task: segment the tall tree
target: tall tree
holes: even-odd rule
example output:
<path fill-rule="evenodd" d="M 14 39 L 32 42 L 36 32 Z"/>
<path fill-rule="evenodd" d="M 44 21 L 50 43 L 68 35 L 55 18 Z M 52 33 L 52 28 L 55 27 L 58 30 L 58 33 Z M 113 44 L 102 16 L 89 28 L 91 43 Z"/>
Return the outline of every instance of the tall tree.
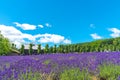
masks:
<path fill-rule="evenodd" d="M 12 43 L 12 47 L 14 50 L 14 43 Z"/>
<path fill-rule="evenodd" d="M 68 45 L 66 45 L 65 48 L 65 53 L 68 53 L 69 51 Z"/>
<path fill-rule="evenodd" d="M 53 53 L 53 48 L 52 45 L 49 49 L 49 53 Z"/>
<path fill-rule="evenodd" d="M 38 44 L 38 48 L 37 53 L 40 54 L 41 52 L 41 44 Z"/>
<path fill-rule="evenodd" d="M 17 49 L 16 46 L 16 44 L 12 43 L 12 49 Z"/>
<path fill-rule="evenodd" d="M 24 45 L 22 44 L 21 46 L 20 53 L 23 54 L 24 54 Z"/>
<path fill-rule="evenodd" d="M 53 48 L 53 53 L 56 53 L 57 52 L 57 48 L 56 43 Z"/>
<path fill-rule="evenodd" d="M 64 45 L 59 45 L 58 48 L 58 53 L 64 53 Z"/>
<path fill-rule="evenodd" d="M 47 53 L 49 52 L 49 45 L 47 43 L 45 46 L 44 52 Z"/>
<path fill-rule="evenodd" d="M 33 48 L 32 50 L 33 44 L 31 42 L 29 45 L 29 54 L 30 56 L 33 52 Z"/>

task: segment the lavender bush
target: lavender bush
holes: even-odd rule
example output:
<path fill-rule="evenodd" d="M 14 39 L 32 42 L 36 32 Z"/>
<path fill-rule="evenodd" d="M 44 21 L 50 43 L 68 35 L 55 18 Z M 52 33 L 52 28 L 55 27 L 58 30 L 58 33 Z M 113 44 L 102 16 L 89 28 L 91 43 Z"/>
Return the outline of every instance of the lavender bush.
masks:
<path fill-rule="evenodd" d="M 94 53 L 87 53 L 81 54 L 77 53 L 63 54 L 52 54 L 40 55 L 22 56 L 1 56 L 0 59 L 0 80 L 41 80 L 61 80 L 60 77 L 61 79 L 60 75 L 64 76 L 66 75 L 63 75 L 66 69 L 67 70 L 79 68 L 80 72 L 84 71 L 82 70 L 87 70 L 89 74 L 87 75 L 95 76 L 99 78 L 101 77 L 102 70 L 101 70 L 100 66 L 104 65 L 102 64 L 106 64 L 109 65 L 110 64 L 119 66 L 120 64 L 120 52 L 102 52 L 97 53 L 98 52 Z M 120 75 L 118 74 L 117 73 L 115 78 L 117 79 Z M 114 73 L 116 72 L 113 69 Z M 117 68 L 119 68 L 118 66 Z M 75 72 L 74 70 L 73 72 Z M 62 79 L 63 80 L 63 76 Z M 90 80 L 89 78 L 88 80 Z M 92 77 L 91 78 L 92 80 Z"/>

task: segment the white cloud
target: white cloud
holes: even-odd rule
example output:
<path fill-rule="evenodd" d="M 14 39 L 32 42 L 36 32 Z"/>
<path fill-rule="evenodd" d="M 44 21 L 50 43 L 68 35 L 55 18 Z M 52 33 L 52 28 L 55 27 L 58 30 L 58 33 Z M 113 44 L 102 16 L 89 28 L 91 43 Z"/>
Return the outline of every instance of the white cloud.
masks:
<path fill-rule="evenodd" d="M 102 39 L 102 37 L 95 33 L 94 34 L 90 34 L 93 39 Z"/>
<path fill-rule="evenodd" d="M 44 28 L 44 26 L 42 25 L 37 25 L 41 28 Z"/>
<path fill-rule="evenodd" d="M 95 24 L 90 24 L 91 29 L 92 28 L 95 28 Z"/>
<path fill-rule="evenodd" d="M 22 35 L 22 33 L 18 30 L 12 26 L 0 25 L 0 29 L 1 33 L 2 34 L 9 39 L 10 39 L 10 41 L 15 43 L 16 44 L 18 45 L 16 46 L 20 46 L 20 44 L 24 42 Z"/>
<path fill-rule="evenodd" d="M 116 28 L 109 28 L 108 30 L 114 33 L 110 34 L 111 37 L 116 38 L 114 37 L 119 37 L 120 35 L 120 30 Z"/>
<path fill-rule="evenodd" d="M 35 30 L 36 28 L 36 26 L 34 25 L 29 24 L 25 23 L 21 24 L 17 22 L 14 22 L 12 23 L 17 25 L 15 26 L 22 28 L 24 30 Z"/>
<path fill-rule="evenodd" d="M 72 42 L 69 40 L 64 38 L 64 36 L 53 34 L 49 34 L 45 33 L 47 34 L 41 34 L 34 36 L 37 38 L 39 38 L 39 42 L 42 43 L 63 43 L 70 44 Z"/>
<path fill-rule="evenodd" d="M 25 38 L 33 42 L 35 42 L 35 37 L 33 35 L 24 33 L 22 34 L 22 38 Z"/>
<path fill-rule="evenodd" d="M 25 39 L 24 41 L 25 38 L 31 41 L 35 41 L 34 35 L 33 37 L 31 34 L 29 34 L 23 33 L 15 28 L 15 27 L 12 26 L 0 25 L 0 29 L 1 33 L 2 34 L 9 39 L 10 39 L 10 41 L 15 43 L 15 45 L 16 43 L 18 47 L 23 43 L 25 43 Z"/>
<path fill-rule="evenodd" d="M 46 23 L 45 26 L 50 27 L 51 27 L 53 26 L 48 23 Z"/>
<path fill-rule="evenodd" d="M 65 39 L 63 42 L 66 44 L 71 44 L 71 40 Z"/>
<path fill-rule="evenodd" d="M 20 47 L 22 45 L 20 44 L 29 43 L 24 39 L 27 39 L 31 42 L 36 42 L 41 44 L 42 43 L 50 43 L 48 42 L 53 43 L 63 43 L 70 44 L 71 42 L 71 41 L 67 39 L 63 36 L 55 34 L 47 34 L 49 33 L 43 34 L 39 34 L 33 35 L 25 33 L 23 33 L 17 29 L 13 26 L 0 25 L 0 29 L 1 33 L 2 34 L 6 37 L 12 42 L 13 42 L 18 46 L 16 47 Z"/>

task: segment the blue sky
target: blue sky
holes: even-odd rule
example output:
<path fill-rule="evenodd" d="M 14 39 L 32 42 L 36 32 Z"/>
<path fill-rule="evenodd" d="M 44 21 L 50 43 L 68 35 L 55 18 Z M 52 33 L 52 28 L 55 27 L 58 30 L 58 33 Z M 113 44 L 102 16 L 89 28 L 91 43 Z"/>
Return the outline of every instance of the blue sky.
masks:
<path fill-rule="evenodd" d="M 31 42 L 39 43 L 44 44 L 48 43 L 51 44 L 64 44 L 75 43 L 92 41 L 98 39 L 102 39 L 114 37 L 119 37 L 120 35 L 120 4 L 119 6 L 120 1 L 118 0 L 58 0 L 10 0 L 0 0 L 0 28 L 1 32 L 4 36 L 9 38 L 11 41 L 16 43 L 17 44 Z"/>

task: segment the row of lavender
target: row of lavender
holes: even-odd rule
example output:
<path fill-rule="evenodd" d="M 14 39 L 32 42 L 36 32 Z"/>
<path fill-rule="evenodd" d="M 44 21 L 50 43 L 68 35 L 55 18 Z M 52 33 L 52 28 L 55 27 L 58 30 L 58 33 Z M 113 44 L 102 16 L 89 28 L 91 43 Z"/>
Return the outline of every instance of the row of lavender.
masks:
<path fill-rule="evenodd" d="M 38 76 L 36 77 L 40 78 L 40 73 L 41 75 L 45 74 L 49 74 L 52 73 L 59 74 L 65 70 L 67 69 L 78 68 L 81 70 L 86 69 L 92 74 L 99 74 L 98 66 L 103 64 L 104 63 L 108 64 L 109 63 L 115 64 L 119 65 L 120 63 L 120 52 L 112 52 L 106 53 L 107 52 L 99 53 L 101 52 L 97 53 L 90 53 L 78 54 L 74 53 L 66 54 L 49 54 L 45 55 L 23 56 L 1 56 L 0 59 L 0 80 L 19 80 L 17 79 L 23 80 L 25 79 L 19 79 L 23 77 L 20 76 L 25 76 L 26 74 L 27 73 L 31 73 L 31 77 L 33 72 L 34 73 L 38 73 Z M 23 75 L 24 73 L 25 75 Z"/>

